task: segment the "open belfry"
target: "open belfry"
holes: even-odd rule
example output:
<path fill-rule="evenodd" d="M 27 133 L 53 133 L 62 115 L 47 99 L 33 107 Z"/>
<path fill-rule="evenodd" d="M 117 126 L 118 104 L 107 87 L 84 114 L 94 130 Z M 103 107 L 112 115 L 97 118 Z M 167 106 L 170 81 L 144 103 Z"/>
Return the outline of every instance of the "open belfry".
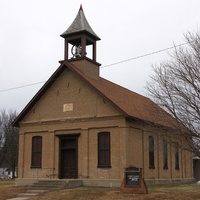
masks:
<path fill-rule="evenodd" d="M 83 185 L 90 186 L 119 187 L 124 179 L 124 173 L 125 169 L 139 169 L 140 174 L 131 173 L 126 176 L 130 178 L 127 182 L 130 186 L 132 178 L 137 185 L 137 177 L 144 179 L 147 184 L 155 182 L 160 183 L 175 181 L 189 181 L 193 180 L 192 166 L 192 154 L 181 148 L 184 144 L 184 138 L 177 135 L 174 119 L 156 104 L 148 98 L 120 86 L 100 77 L 99 73 L 101 64 L 97 62 L 97 43 L 100 39 L 90 26 L 85 16 L 82 6 L 81 6 L 75 19 L 66 31 L 60 35 L 64 40 L 65 44 L 64 49 L 64 60 L 60 61 L 60 65 L 57 69 L 42 87 L 35 95 L 14 121 L 13 125 L 19 128 L 19 150 L 18 177 L 16 180 L 16 185 L 28 185 L 41 180 L 56 180 L 65 181 L 76 180 Z"/>

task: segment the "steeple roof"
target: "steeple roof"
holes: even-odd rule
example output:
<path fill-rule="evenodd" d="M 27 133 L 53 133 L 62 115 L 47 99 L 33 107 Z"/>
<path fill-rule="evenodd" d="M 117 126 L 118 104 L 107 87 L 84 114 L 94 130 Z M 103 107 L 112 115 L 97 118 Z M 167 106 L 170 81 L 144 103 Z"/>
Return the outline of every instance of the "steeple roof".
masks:
<path fill-rule="evenodd" d="M 100 39 L 92 29 L 87 20 L 84 14 L 83 10 L 82 5 L 81 5 L 77 15 L 76 17 L 70 26 L 65 32 L 61 34 L 61 37 L 65 38 L 66 36 L 71 35 L 82 32 L 86 32 L 90 34 L 92 36 L 97 40 L 101 40 Z"/>

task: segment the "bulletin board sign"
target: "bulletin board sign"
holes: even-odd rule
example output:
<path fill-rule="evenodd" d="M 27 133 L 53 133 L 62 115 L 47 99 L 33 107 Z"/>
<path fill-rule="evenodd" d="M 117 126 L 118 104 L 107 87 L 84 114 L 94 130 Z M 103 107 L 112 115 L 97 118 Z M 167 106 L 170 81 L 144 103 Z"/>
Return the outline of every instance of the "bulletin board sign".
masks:
<path fill-rule="evenodd" d="M 127 172 L 126 175 L 126 186 L 139 186 L 140 184 L 140 174 L 137 172 Z"/>
<path fill-rule="evenodd" d="M 121 185 L 121 191 L 124 192 L 129 193 L 146 194 L 148 193 L 146 185 L 144 179 L 142 177 L 142 168 L 140 168 L 133 166 L 128 166 L 130 167 L 126 167 L 124 171 L 124 178 Z"/>

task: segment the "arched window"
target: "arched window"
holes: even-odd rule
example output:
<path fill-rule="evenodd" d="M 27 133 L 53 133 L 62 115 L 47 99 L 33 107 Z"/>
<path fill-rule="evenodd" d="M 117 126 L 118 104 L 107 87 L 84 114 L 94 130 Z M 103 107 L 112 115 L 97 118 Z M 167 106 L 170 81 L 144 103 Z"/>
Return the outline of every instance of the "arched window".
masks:
<path fill-rule="evenodd" d="M 149 136 L 149 142 L 148 140 L 149 144 L 149 167 L 150 169 L 154 169 L 155 168 L 154 163 L 154 137 L 153 136 Z"/>
<path fill-rule="evenodd" d="M 168 169 L 168 151 L 167 144 L 168 144 L 166 139 L 163 139 L 163 169 Z"/>
<path fill-rule="evenodd" d="M 36 168 L 41 168 L 42 154 L 42 137 L 40 136 L 35 136 L 33 137 L 32 138 L 32 154 L 31 167 Z"/>
<path fill-rule="evenodd" d="M 178 142 L 175 142 L 175 169 L 178 170 L 179 170 L 179 146 Z"/>
<path fill-rule="evenodd" d="M 110 156 L 110 133 L 108 132 L 101 132 L 99 133 L 98 134 L 98 167 L 101 168 L 101 167 L 104 168 L 109 168 L 111 167 Z"/>

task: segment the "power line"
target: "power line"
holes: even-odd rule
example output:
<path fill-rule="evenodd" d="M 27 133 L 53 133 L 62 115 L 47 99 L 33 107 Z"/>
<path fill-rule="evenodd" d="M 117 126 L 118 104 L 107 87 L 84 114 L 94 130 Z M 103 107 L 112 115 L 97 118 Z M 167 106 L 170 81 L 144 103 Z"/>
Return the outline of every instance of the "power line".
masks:
<path fill-rule="evenodd" d="M 148 56 L 159 53 L 169 50 L 182 46 L 187 44 L 190 42 L 185 42 L 187 43 L 182 43 L 182 44 L 167 48 L 156 51 L 149 53 L 141 55 L 136 57 L 130 58 L 125 60 L 110 64 L 100 67 L 102 68 L 109 67 L 115 65 L 130 61 L 134 60 Z"/>
<path fill-rule="evenodd" d="M 188 44 L 188 42 L 184 43 L 183 43 L 179 45 L 175 45 L 172 47 L 170 47 L 156 51 L 149 53 L 134 57 L 124 60 L 113 63 L 106 65 L 105 65 L 100 68 L 104 68 L 119 64 L 127 62 L 141 58 L 149 56 L 155 54 L 167 51 L 181 46 Z M 0 93 L 9 91 L 23 88 L 28 87 L 35 85 L 41 84 L 47 82 L 45 81 L 41 81 L 39 82 L 38 82 L 30 84 L 20 86 L 16 87 L 9 88 L 0 90 Z"/>
<path fill-rule="evenodd" d="M 21 89 L 22 88 L 31 86 L 44 83 L 45 82 L 47 81 L 41 81 L 39 82 L 34 83 L 21 86 L 9 88 L 8 89 L 4 89 L 0 90 L 0 94 L 2 92 L 4 92 L 12 90 Z"/>

